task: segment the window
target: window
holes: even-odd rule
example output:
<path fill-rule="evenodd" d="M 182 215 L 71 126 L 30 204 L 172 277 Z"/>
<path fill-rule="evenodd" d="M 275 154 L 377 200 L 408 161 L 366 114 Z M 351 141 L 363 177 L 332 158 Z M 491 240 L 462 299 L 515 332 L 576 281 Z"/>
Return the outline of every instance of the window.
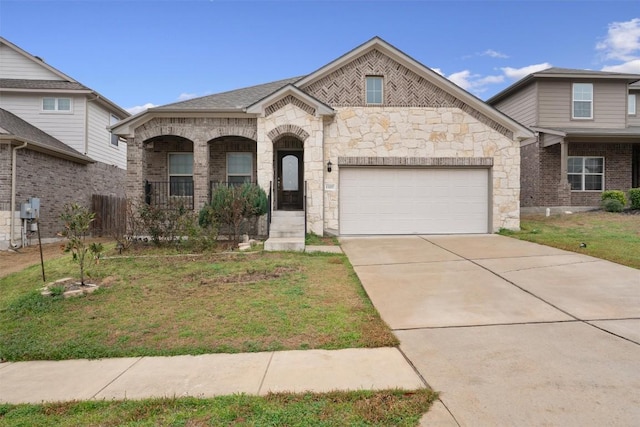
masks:
<path fill-rule="evenodd" d="M 71 98 L 43 98 L 42 107 L 42 111 L 52 111 L 71 112 Z"/>
<path fill-rule="evenodd" d="M 604 157 L 568 157 L 568 180 L 571 186 L 571 191 L 602 191 L 604 187 Z"/>
<path fill-rule="evenodd" d="M 229 185 L 240 185 L 244 183 L 252 181 L 253 161 L 253 157 L 252 153 L 227 153 L 227 181 Z"/>
<path fill-rule="evenodd" d="M 169 171 L 169 196 L 193 196 L 193 153 L 168 153 Z"/>
<path fill-rule="evenodd" d="M 110 136 L 110 144 L 116 147 L 119 145 L 119 136 L 112 133 Z M 114 125 L 115 124 L 120 120 L 117 116 L 113 115 L 110 115 L 110 125 Z"/>
<path fill-rule="evenodd" d="M 635 94 L 632 94 L 628 95 L 628 115 L 636 115 L 636 96 Z"/>
<path fill-rule="evenodd" d="M 577 119 L 593 119 L 593 85 L 590 83 L 573 83 L 573 107 L 572 118 Z"/>
<path fill-rule="evenodd" d="M 383 78 L 379 76 L 366 76 L 366 104 L 383 104 Z"/>

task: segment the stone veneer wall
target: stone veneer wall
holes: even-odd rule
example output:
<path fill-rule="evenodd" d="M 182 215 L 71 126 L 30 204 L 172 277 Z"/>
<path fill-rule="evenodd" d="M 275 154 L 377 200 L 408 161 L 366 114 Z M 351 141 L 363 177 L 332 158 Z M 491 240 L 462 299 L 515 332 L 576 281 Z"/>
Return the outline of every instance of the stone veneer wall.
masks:
<path fill-rule="evenodd" d="M 84 165 L 27 149 L 17 151 L 16 207 L 19 212 L 20 205 L 30 197 L 39 197 L 41 205 L 40 230 L 43 238 L 54 238 L 61 229 L 62 224 L 59 218 L 65 203 L 77 202 L 91 208 L 91 198 L 93 194 L 124 196 L 125 171 L 114 166 L 98 163 Z M 10 234 L 9 220 L 10 216 L 10 200 L 4 200 L 4 192 L 0 208 L 0 245 L 7 246 Z M 11 171 L 11 163 L 9 159 L 7 170 Z M 15 237 L 20 237 L 19 230 Z M 10 190 L 10 180 L 8 184 Z"/>
<path fill-rule="evenodd" d="M 338 157 L 441 157 L 454 158 L 458 157 L 493 158 L 492 176 L 492 231 L 502 228 L 519 229 L 519 208 L 520 162 L 519 144 L 470 115 L 457 108 L 448 107 L 434 108 L 406 107 L 339 107 L 334 120 L 328 120 L 324 128 L 324 159 L 336 165 Z M 333 172 L 325 174 L 325 184 L 333 190 L 325 192 L 324 228 L 339 229 L 339 167 L 335 167 Z"/>
<path fill-rule="evenodd" d="M 325 170 L 324 166 L 323 145 L 324 128 L 322 118 L 316 116 L 293 104 L 288 104 L 275 109 L 268 116 L 258 119 L 257 146 L 257 162 L 258 182 L 267 192 L 269 188 L 269 183 L 273 181 L 274 173 L 273 165 L 274 153 L 274 142 L 283 136 L 292 137 L 302 141 L 304 150 L 304 179 L 307 183 L 307 218 L 308 230 L 320 235 L 324 234 L 324 190 L 323 186 Z"/>

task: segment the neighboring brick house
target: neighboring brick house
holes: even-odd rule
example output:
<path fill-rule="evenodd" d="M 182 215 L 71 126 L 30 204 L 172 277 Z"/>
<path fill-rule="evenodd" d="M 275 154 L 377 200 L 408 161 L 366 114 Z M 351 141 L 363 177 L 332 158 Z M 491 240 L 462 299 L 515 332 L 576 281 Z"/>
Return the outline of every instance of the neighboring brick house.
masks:
<path fill-rule="evenodd" d="M 253 180 L 270 193 L 274 215 L 297 210 L 306 220 L 306 232 L 342 234 L 486 233 L 519 226 L 519 148 L 521 139 L 533 137 L 532 132 L 381 39 L 376 37 L 307 76 L 221 93 L 150 109 L 116 124 L 111 131 L 129 139 L 127 196 L 163 204 L 162 198 L 192 200 L 195 210 L 207 203 L 210 189 L 219 182 L 234 183 Z"/>
<path fill-rule="evenodd" d="M 526 77 L 491 98 L 486 102 L 538 133 L 537 138 L 524 142 L 521 148 L 521 204 L 522 208 L 570 207 L 574 208 L 598 208 L 603 190 L 626 190 L 640 186 L 640 118 L 636 104 L 640 88 L 637 82 L 640 75 L 557 68 L 549 68 Z"/>
<path fill-rule="evenodd" d="M 62 226 L 59 216 L 65 203 L 77 202 L 90 207 L 92 194 L 125 196 L 124 188 L 126 173 L 126 142 L 111 134 L 107 127 L 129 116 L 127 112 L 112 102 L 8 41 L 0 37 L 0 250 L 19 244 L 21 235 L 20 206 L 30 197 L 40 198 L 40 217 L 41 233 L 45 241 L 56 236 Z"/>

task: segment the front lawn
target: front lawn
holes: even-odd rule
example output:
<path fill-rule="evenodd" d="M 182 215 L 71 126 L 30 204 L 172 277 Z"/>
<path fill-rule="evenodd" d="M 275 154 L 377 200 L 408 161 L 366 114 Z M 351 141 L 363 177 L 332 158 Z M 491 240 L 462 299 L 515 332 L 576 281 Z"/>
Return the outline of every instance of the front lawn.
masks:
<path fill-rule="evenodd" d="M 83 297 L 66 299 L 41 296 L 38 289 L 42 286 L 39 265 L 0 279 L 0 360 L 57 360 L 61 359 L 246 352 L 318 348 L 327 349 L 392 346 L 398 342 L 374 309 L 345 256 L 337 254 L 316 254 L 257 252 L 226 254 L 180 255 L 173 252 L 162 255 L 109 258 L 89 270 L 102 286 L 97 292 Z M 77 275 L 78 266 L 67 256 L 46 263 L 48 280 Z"/>
<path fill-rule="evenodd" d="M 413 391 L 372 391 L 289 394 L 281 393 L 268 395 L 263 397 L 243 395 L 224 396 L 210 399 L 182 398 L 178 399 L 154 399 L 139 401 L 97 401 L 62 403 L 51 403 L 36 405 L 16 405 L 0 404 L 0 426 L 36 425 L 41 426 L 114 426 L 118 425 L 137 426 L 340 426 L 417 426 L 419 420 L 437 397 L 436 393 L 424 389 Z"/>
<path fill-rule="evenodd" d="M 503 231 L 501 234 L 562 249 L 584 254 L 640 269 L 640 215 L 604 212 L 605 211 L 592 211 L 572 214 L 554 215 L 547 217 L 541 215 L 533 216 L 522 216 L 521 221 L 521 232 Z"/>

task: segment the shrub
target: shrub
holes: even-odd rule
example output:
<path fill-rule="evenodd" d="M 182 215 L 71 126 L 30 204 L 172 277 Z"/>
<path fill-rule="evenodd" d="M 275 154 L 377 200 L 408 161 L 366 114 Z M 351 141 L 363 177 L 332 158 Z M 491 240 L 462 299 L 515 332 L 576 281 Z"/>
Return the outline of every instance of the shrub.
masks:
<path fill-rule="evenodd" d="M 237 242 L 248 220 L 265 214 L 268 209 L 268 201 L 267 196 L 263 189 L 256 184 L 246 183 L 240 186 L 219 186 L 213 190 L 211 198 L 211 203 L 200 211 L 199 218 L 200 227 L 205 227 L 211 224 L 219 224 L 227 227 L 229 240 Z"/>
<path fill-rule="evenodd" d="M 640 209 L 640 188 L 633 188 L 629 190 L 629 198 L 631 205 L 631 209 Z"/>
<path fill-rule="evenodd" d="M 603 192 L 601 197 L 601 201 L 604 202 L 607 200 L 611 200 L 611 199 L 619 201 L 623 207 L 625 206 L 627 201 L 624 192 L 619 190 L 608 190 Z"/>
<path fill-rule="evenodd" d="M 624 208 L 624 205 L 617 199 L 611 198 L 609 199 L 605 199 L 602 203 L 603 208 L 608 212 L 622 212 Z"/>
<path fill-rule="evenodd" d="M 144 232 L 150 236 L 151 240 L 155 245 L 159 246 L 163 243 L 172 243 L 180 240 L 183 234 L 180 228 L 181 217 L 189 212 L 181 206 L 175 209 L 165 209 L 160 207 L 142 203 L 138 209 L 138 215 Z"/>

